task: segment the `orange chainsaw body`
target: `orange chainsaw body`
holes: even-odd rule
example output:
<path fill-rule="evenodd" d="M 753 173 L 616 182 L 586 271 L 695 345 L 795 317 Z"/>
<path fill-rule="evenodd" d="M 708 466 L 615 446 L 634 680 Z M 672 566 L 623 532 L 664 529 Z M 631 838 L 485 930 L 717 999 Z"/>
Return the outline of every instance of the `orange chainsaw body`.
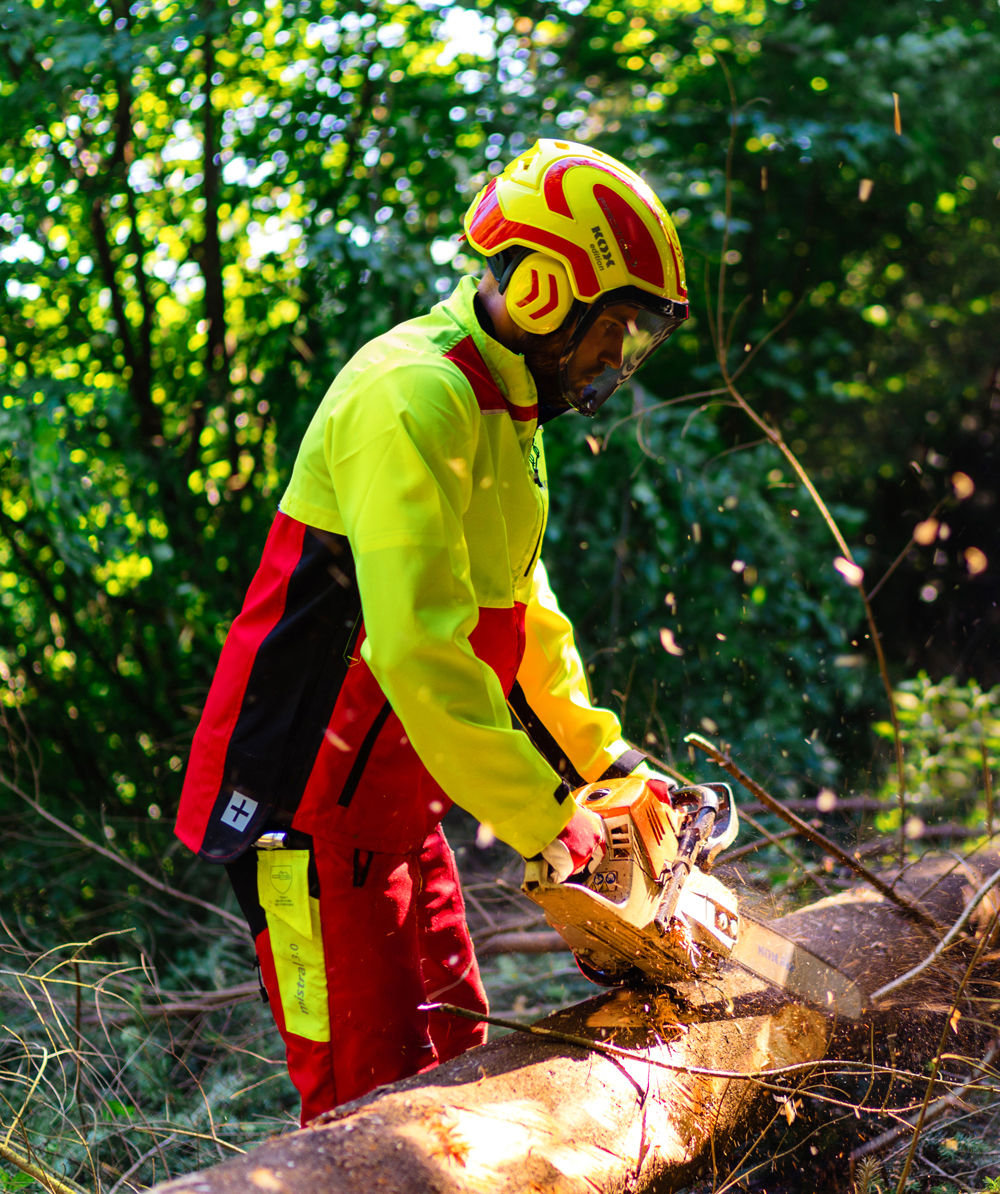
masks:
<path fill-rule="evenodd" d="M 697 796 L 684 798 L 699 788 L 669 790 L 665 783 L 636 776 L 590 784 L 572 794 L 579 805 L 598 814 L 606 824 L 607 850 L 597 867 L 581 881 L 558 883 L 550 879 L 545 860 L 528 861 L 522 891 L 543 908 L 548 923 L 561 935 L 573 951 L 586 976 L 612 986 L 640 975 L 655 981 L 680 981 L 704 966 L 702 949 L 725 958 L 731 951 L 738 932 L 739 918 L 734 894 L 697 866 L 686 879 L 677 915 L 666 934 L 654 922 L 671 874 L 684 821 Z M 726 785 L 710 785 L 725 791 L 727 828 L 734 831 L 735 809 Z M 710 862 L 718 846 L 706 855 Z"/>

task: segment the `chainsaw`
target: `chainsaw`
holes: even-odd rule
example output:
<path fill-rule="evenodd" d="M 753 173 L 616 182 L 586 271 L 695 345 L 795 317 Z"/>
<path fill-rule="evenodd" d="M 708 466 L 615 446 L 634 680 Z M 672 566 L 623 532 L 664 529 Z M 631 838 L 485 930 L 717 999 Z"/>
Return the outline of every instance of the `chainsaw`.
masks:
<path fill-rule="evenodd" d="M 726 959 L 794 996 L 835 1014 L 856 1018 L 864 1011 L 864 995 L 847 975 L 739 908 L 735 893 L 708 872 L 720 850 L 734 839 L 739 818 L 729 785 L 717 783 L 671 788 L 666 782 L 634 776 L 587 785 L 572 794 L 579 805 L 598 814 L 604 822 L 607 849 L 594 871 L 561 883 L 551 878 L 548 863 L 540 857 L 527 861 L 522 891 L 542 908 L 548 922 L 569 945 L 583 974 L 593 982 L 614 987 L 638 981 L 666 984 L 711 976 Z"/>

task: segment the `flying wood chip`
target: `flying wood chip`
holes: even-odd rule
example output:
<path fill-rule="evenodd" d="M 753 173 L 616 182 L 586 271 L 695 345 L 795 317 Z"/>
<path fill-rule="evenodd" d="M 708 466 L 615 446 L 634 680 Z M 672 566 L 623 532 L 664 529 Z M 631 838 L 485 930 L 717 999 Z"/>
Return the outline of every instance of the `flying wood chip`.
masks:
<path fill-rule="evenodd" d="M 935 518 L 930 518 L 916 524 L 912 536 L 915 542 L 923 546 L 926 546 L 934 542 L 937 537 L 940 524 Z"/>
<path fill-rule="evenodd" d="M 660 638 L 661 644 L 666 652 L 675 656 L 682 656 L 685 650 L 677 644 L 673 632 L 667 628 L 661 628 L 660 633 Z"/>
<path fill-rule="evenodd" d="M 972 479 L 965 473 L 960 471 L 952 474 L 951 481 L 956 497 L 961 501 L 967 500 L 975 491 L 975 484 Z"/>
<path fill-rule="evenodd" d="M 988 557 L 978 548 L 973 546 L 965 549 L 964 556 L 969 572 L 972 577 L 980 574 L 986 570 L 988 566 Z"/>
<path fill-rule="evenodd" d="M 857 565 L 853 562 L 843 557 L 837 557 L 834 561 L 834 568 L 843 576 L 847 583 L 855 587 L 860 587 L 864 578 L 864 571 Z"/>

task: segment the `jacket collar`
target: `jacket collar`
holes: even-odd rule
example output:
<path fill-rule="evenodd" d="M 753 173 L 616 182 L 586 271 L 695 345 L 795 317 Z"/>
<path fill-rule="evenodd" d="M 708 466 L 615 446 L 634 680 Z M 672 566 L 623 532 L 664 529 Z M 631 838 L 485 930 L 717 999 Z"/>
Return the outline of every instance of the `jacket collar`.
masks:
<path fill-rule="evenodd" d="M 480 324 L 473 305 L 478 285 L 476 278 L 465 276 L 454 292 L 441 304 L 472 338 L 475 345 L 509 404 L 524 407 L 537 407 L 538 399 L 535 383 L 522 356 L 511 351 L 487 334 Z"/>

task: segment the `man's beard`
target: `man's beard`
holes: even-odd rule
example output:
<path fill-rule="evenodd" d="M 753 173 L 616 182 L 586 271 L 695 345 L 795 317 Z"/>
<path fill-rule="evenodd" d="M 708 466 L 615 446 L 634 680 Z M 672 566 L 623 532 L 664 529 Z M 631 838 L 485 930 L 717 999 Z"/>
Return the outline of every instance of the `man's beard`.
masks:
<path fill-rule="evenodd" d="M 526 364 L 534 379 L 540 403 L 550 406 L 568 407 L 569 403 L 563 394 L 560 376 L 560 365 L 570 336 L 564 327 L 547 335 L 526 334 L 521 348 Z"/>

